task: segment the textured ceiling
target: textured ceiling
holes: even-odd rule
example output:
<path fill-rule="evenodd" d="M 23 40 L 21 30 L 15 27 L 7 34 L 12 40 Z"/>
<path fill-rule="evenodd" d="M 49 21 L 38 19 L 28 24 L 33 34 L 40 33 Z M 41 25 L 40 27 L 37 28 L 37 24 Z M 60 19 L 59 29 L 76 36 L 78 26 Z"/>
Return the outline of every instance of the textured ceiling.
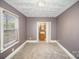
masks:
<path fill-rule="evenodd" d="M 79 0 L 3 0 L 5 1 L 11 5 L 19 11 L 28 17 L 55 17 L 59 15 L 71 6 Z"/>

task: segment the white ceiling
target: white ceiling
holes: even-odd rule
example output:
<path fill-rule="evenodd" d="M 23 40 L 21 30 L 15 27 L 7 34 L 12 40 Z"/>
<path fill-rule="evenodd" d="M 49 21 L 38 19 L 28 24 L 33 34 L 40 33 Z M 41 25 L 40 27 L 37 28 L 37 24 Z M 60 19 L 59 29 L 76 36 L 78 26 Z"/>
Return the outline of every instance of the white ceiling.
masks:
<path fill-rule="evenodd" d="M 11 5 L 19 11 L 28 17 L 55 17 L 59 15 L 71 6 L 79 0 L 3 0 L 5 1 Z"/>

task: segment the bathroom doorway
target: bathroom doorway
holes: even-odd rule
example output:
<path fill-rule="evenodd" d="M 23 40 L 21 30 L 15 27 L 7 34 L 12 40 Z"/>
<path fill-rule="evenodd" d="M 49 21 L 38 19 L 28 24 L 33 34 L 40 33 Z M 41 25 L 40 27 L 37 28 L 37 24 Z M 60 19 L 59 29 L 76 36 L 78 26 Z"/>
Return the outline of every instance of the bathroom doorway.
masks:
<path fill-rule="evenodd" d="M 37 22 L 37 40 L 40 41 L 49 42 L 51 39 L 51 22 Z"/>

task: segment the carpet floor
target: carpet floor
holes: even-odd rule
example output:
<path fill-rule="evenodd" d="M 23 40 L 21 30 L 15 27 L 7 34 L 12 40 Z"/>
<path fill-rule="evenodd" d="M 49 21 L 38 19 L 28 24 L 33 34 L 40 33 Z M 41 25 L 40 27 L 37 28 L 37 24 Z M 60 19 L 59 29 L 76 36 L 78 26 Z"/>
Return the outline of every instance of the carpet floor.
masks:
<path fill-rule="evenodd" d="M 47 43 L 41 42 L 43 43 L 28 43 L 21 49 L 20 50 L 18 53 L 14 55 L 11 59 L 72 59 L 63 51 L 62 47 L 61 49 L 57 43 Z"/>

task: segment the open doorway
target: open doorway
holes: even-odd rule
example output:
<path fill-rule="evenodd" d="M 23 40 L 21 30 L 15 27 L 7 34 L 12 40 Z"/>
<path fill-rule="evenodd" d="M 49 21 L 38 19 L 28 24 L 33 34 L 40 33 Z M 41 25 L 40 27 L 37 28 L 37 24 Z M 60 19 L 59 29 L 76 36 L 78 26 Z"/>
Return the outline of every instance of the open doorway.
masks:
<path fill-rule="evenodd" d="M 37 22 L 37 39 L 38 41 L 42 41 L 49 42 L 51 39 L 51 22 Z"/>

